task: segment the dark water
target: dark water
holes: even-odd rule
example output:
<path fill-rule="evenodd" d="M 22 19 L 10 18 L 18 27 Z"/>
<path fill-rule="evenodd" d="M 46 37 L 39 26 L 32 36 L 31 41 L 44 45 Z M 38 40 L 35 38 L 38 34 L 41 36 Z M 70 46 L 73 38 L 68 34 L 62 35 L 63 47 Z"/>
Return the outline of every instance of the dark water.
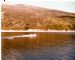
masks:
<path fill-rule="evenodd" d="M 45 33 L 41 32 L 40 33 L 36 33 L 37 35 L 37 36 L 33 38 L 25 37 L 20 37 L 12 39 L 2 39 L 2 60 L 75 60 L 75 33 L 53 33 L 43 32 Z M 22 32 L 18 32 L 20 33 L 14 32 L 16 33 L 10 32 L 12 33 L 2 33 L 2 38 L 7 36 L 22 35 L 31 34 L 35 34 L 32 32 L 33 33 Z"/>

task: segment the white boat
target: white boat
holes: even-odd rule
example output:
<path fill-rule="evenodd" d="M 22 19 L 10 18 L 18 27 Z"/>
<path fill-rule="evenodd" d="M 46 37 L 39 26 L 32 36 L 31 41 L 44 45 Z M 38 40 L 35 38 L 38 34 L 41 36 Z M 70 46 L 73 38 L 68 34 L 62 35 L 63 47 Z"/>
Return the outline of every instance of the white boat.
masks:
<path fill-rule="evenodd" d="M 34 38 L 38 35 L 34 34 L 29 34 L 27 35 L 23 35 L 13 36 L 1 37 L 4 39 L 10 39 L 19 38 L 22 37 L 20 38 L 25 37 Z"/>

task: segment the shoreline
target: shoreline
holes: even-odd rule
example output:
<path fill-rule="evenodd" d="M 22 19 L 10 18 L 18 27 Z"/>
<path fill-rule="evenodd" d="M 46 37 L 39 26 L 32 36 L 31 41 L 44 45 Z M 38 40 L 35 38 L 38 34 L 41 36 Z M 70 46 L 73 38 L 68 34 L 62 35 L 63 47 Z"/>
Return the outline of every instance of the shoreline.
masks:
<path fill-rule="evenodd" d="M 75 31 L 69 30 L 47 30 L 35 29 L 30 29 L 26 30 L 1 30 L 1 32 L 75 32 Z"/>

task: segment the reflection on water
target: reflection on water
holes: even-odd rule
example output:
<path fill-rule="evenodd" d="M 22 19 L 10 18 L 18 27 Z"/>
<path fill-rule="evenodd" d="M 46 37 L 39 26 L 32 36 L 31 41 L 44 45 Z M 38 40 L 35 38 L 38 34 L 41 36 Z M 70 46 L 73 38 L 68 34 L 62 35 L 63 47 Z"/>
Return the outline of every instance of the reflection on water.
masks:
<path fill-rule="evenodd" d="M 33 32 L 29 33 L 31 32 L 27 33 L 29 32 L 19 32 L 19 33 L 17 32 L 13 33 L 15 32 L 7 33 L 9 32 L 5 33 L 6 32 L 2 33 L 2 60 L 75 60 L 75 33 L 55 33 L 41 32 L 39 33 L 38 31 L 37 33 Z M 22 37 L 20 37 L 12 39 L 3 39 L 3 37 L 17 36 L 22 35 L 28 35 L 30 34 L 35 34 L 37 35 L 36 38 Z"/>

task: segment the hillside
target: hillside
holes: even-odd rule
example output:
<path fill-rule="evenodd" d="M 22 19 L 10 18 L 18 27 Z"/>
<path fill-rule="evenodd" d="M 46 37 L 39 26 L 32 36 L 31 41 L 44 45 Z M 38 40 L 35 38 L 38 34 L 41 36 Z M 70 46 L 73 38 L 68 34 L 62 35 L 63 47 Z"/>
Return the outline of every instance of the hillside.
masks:
<path fill-rule="evenodd" d="M 5 17 L 1 20 L 2 24 L 1 29 L 9 30 L 13 29 L 14 30 L 20 30 L 35 29 L 43 29 L 48 30 L 46 29 L 57 30 L 75 30 L 75 13 L 71 13 L 57 10 L 49 9 L 38 7 L 26 5 L 20 5 L 22 4 L 14 5 L 9 5 L 5 4 L 3 5 L 2 6 L 2 12 L 4 12 L 3 17 Z"/>

